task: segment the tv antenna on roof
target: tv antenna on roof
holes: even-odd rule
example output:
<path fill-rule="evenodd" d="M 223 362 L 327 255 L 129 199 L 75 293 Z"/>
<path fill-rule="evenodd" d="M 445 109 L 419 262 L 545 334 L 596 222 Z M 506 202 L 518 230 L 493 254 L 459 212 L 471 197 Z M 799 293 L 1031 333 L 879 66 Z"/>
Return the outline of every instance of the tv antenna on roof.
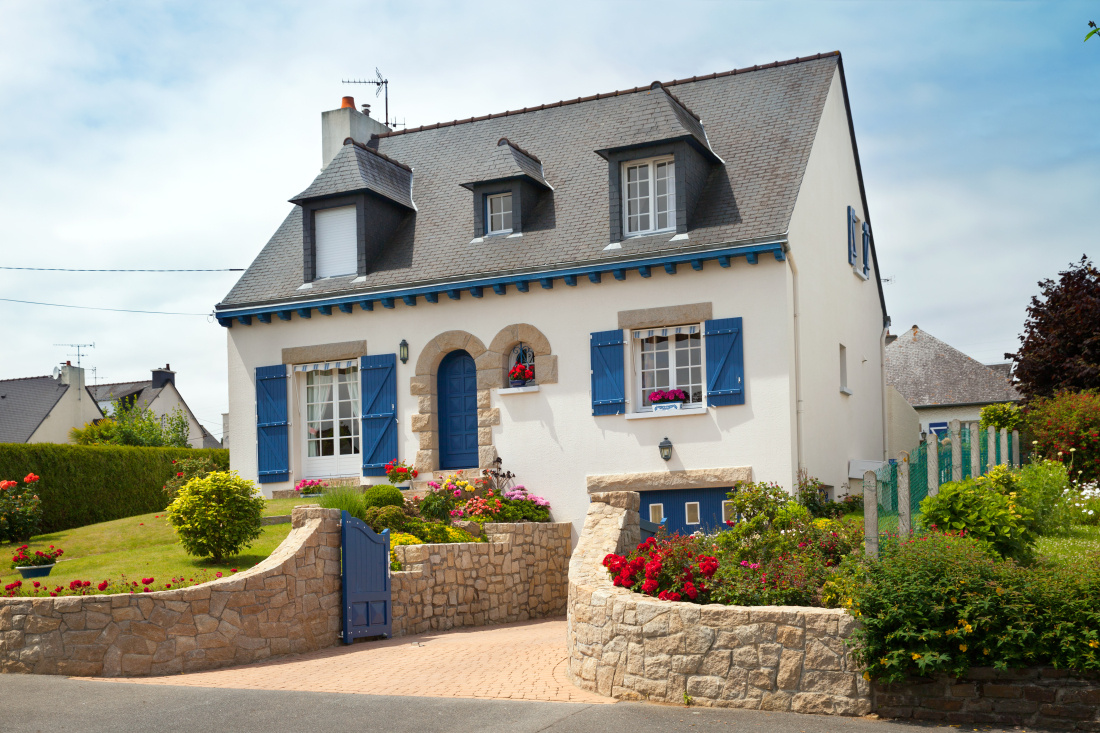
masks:
<path fill-rule="evenodd" d="M 376 99 L 384 90 L 385 94 L 385 114 L 384 123 L 388 126 L 391 124 L 389 119 L 388 108 L 388 79 L 384 78 L 379 69 L 376 67 L 376 80 L 342 80 L 342 83 L 351 84 L 372 84 L 376 86 Z M 369 104 L 364 106 L 369 109 Z"/>
<path fill-rule="evenodd" d="M 94 348 L 95 346 L 95 342 L 88 344 L 54 344 L 54 346 L 66 346 L 77 349 L 76 355 L 78 364 L 76 366 L 81 367 L 81 355 L 82 357 L 81 349 Z"/>

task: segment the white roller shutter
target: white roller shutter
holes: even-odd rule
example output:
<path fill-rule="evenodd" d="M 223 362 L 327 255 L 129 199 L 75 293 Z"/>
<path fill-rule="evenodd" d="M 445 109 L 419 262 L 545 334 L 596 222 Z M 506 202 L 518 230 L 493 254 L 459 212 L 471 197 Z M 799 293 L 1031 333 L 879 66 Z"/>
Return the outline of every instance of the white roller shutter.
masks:
<path fill-rule="evenodd" d="M 357 247 L 356 206 L 348 206 L 315 211 L 315 271 L 317 279 L 336 276 L 353 274 L 357 273 Z"/>

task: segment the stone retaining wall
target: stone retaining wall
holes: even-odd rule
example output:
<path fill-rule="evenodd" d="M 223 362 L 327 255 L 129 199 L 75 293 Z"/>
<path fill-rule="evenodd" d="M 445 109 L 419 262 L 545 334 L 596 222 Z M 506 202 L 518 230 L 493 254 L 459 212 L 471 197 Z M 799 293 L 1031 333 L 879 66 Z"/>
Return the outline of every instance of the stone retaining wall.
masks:
<path fill-rule="evenodd" d="M 867 714 L 871 709 L 871 689 L 858 671 L 845 643 L 856 622 L 842 610 L 794 607 L 743 607 L 662 601 L 613 586 L 601 560 L 611 551 L 621 554 L 638 543 L 638 493 L 629 492 L 593 493 L 583 531 L 569 566 L 568 632 L 569 676 L 576 686 L 620 699 L 645 699 L 682 704 L 686 694 L 698 705 L 852 715 Z"/>
<path fill-rule="evenodd" d="M 567 592 L 567 567 L 571 544 L 571 523 L 486 523 L 483 528 L 489 542 L 398 546 L 393 552 L 405 569 L 391 573 L 393 604 L 393 636 L 399 636 L 460 627 L 512 622 L 565 614 Z"/>
<path fill-rule="evenodd" d="M 1023 669 L 1000 671 L 990 668 L 973 668 L 965 678 L 938 677 L 931 679 L 915 679 L 896 684 L 874 684 L 873 694 L 876 711 L 883 717 L 943 722 L 951 724 L 999 724 L 1062 730 L 1100 731 L 1100 677 L 1075 677 L 1065 670 L 1049 669 Z"/>
<path fill-rule="evenodd" d="M 267 559 L 247 571 L 188 588 L 133 595 L 101 595 L 78 597 L 0 599 L 0 671 L 91 676 L 130 676 L 187 672 L 256 661 L 275 655 L 310 651 L 336 645 L 341 626 L 340 563 L 340 511 L 315 507 L 295 507 L 290 535 Z"/>

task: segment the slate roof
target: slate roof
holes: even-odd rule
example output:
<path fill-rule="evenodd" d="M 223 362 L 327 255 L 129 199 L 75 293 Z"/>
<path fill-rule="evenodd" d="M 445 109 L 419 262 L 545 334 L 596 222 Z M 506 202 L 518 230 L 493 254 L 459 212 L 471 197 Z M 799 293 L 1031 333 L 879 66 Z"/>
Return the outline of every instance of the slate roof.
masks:
<path fill-rule="evenodd" d="M 461 184 L 463 187 L 470 188 L 475 184 L 524 177 L 528 178 L 547 189 L 553 188 L 545 179 L 542 163 L 539 159 L 510 142 L 507 138 L 501 138 L 498 142 L 495 151 L 487 155 L 487 161 L 474 180 Z"/>
<path fill-rule="evenodd" d="M 371 191 L 413 210 L 416 208 L 412 199 L 412 172 L 410 168 L 366 146 L 354 144 L 345 144 L 326 168 L 321 172 L 310 186 L 291 200 L 298 203 L 309 199 L 367 191 Z"/>
<path fill-rule="evenodd" d="M 147 406 L 157 397 L 163 388 L 153 390 L 151 379 L 146 381 L 99 384 L 93 387 L 89 387 L 89 391 L 93 394 L 97 402 L 111 402 L 123 398 L 133 396 L 135 403 L 140 403 Z"/>
<path fill-rule="evenodd" d="M 309 290 L 298 291 L 303 282 L 301 209 L 296 205 L 218 308 L 226 308 L 374 291 L 634 258 L 725 244 L 764 240 L 786 234 L 829 87 L 840 63 L 839 54 L 833 53 L 750 69 L 694 78 L 481 118 L 385 134 L 369 143 L 391 159 L 414 169 L 412 196 L 419 210 L 411 222 L 399 228 L 362 280 L 351 276 L 315 281 Z M 671 241 L 670 233 L 624 240 L 621 249 L 609 251 L 608 163 L 594 152 L 651 141 L 654 136 L 690 137 L 722 159 L 702 191 L 688 240 Z M 522 240 L 494 238 L 475 243 L 471 194 L 460 185 L 475 180 L 501 137 L 537 156 L 554 191 L 543 195 L 524 228 Z M 313 185 L 295 199 L 368 180 L 360 164 L 371 153 L 346 145 Z"/>
<path fill-rule="evenodd" d="M 0 380 L 0 443 L 26 443 L 35 431 L 69 388 L 70 386 L 50 376 L 41 376 L 6 380 Z"/>
<path fill-rule="evenodd" d="M 984 365 L 914 326 L 901 334 L 885 348 L 886 382 L 897 389 L 913 407 L 982 404 L 1019 401 L 1021 397 L 1004 371 Z"/>

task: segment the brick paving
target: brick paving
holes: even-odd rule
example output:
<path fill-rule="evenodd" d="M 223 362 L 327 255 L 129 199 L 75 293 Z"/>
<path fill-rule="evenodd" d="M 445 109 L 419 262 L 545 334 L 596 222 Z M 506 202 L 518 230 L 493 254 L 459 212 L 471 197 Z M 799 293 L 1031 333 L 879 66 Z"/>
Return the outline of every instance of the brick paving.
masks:
<path fill-rule="evenodd" d="M 559 702 L 616 703 L 613 699 L 579 689 L 567 679 L 566 620 L 561 618 L 431 633 L 388 640 L 363 642 L 237 667 L 169 676 L 134 678 L 95 678 L 106 682 L 224 688 L 414 696 L 507 699 Z"/>

